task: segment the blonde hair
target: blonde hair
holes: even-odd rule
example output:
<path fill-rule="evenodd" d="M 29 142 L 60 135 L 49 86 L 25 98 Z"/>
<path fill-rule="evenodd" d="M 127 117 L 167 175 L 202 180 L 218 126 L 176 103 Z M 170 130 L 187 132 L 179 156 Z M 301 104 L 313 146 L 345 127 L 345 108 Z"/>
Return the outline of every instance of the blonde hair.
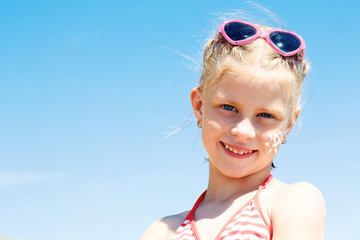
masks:
<path fill-rule="evenodd" d="M 219 33 L 219 38 L 215 43 L 215 40 L 209 40 L 204 48 L 203 57 L 203 66 L 200 78 L 199 85 L 200 90 L 203 91 L 207 88 L 217 83 L 225 72 L 240 72 L 244 74 L 255 74 L 262 72 L 274 79 L 278 79 L 286 90 L 287 93 L 285 97 L 289 106 L 287 110 L 288 121 L 290 121 L 296 110 L 299 106 L 302 93 L 303 83 L 306 76 L 309 70 L 309 63 L 304 59 L 302 62 L 298 61 L 301 53 L 290 57 L 284 57 L 275 52 L 263 39 L 258 39 L 248 44 L 239 46 L 234 46 L 229 43 Z M 263 30 L 268 30 L 268 27 L 258 26 Z"/>

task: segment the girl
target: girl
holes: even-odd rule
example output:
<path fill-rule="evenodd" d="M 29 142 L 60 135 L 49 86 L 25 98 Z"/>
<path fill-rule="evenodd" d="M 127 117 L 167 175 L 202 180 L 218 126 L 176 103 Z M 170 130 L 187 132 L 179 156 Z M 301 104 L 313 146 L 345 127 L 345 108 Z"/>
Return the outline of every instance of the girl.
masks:
<path fill-rule="evenodd" d="M 208 188 L 199 198 L 192 210 L 161 219 L 150 226 L 143 236 L 142 240 L 165 240 L 262 239 L 285 240 L 318 240 L 323 239 L 325 217 L 325 205 L 321 193 L 311 184 L 303 182 L 288 185 L 272 177 L 270 173 L 273 166 L 272 162 L 281 144 L 286 142 L 286 138 L 295 124 L 300 112 L 299 102 L 301 95 L 303 82 L 309 68 L 308 63 L 304 60 L 305 44 L 302 38 L 293 32 L 270 28 L 239 20 L 229 20 L 221 25 L 215 38 L 209 41 L 205 47 L 203 57 L 203 68 L 199 85 L 191 91 L 190 97 L 198 127 L 202 129 L 202 140 L 209 157 L 209 179 Z"/>

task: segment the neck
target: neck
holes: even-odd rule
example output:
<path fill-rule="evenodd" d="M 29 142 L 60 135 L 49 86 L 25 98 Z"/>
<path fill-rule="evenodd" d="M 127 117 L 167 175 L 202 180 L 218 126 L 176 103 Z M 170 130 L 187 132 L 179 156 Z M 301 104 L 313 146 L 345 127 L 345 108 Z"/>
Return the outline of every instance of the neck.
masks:
<path fill-rule="evenodd" d="M 253 191 L 257 190 L 259 186 L 263 183 L 270 174 L 270 168 L 267 168 L 253 174 L 242 177 L 237 178 L 233 178 L 226 176 L 220 172 L 214 167 L 209 162 L 209 180 L 207 192 L 204 201 L 222 202 L 235 199 Z"/>

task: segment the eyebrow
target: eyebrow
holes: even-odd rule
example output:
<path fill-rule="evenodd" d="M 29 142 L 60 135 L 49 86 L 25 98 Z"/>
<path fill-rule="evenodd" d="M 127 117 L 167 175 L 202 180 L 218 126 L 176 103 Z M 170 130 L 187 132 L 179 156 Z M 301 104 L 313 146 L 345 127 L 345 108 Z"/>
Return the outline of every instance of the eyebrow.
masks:
<path fill-rule="evenodd" d="M 221 100 L 219 101 L 225 101 L 231 104 L 239 106 L 240 104 L 234 101 L 230 98 L 229 98 L 226 96 L 216 96 L 215 100 L 216 99 L 217 101 Z"/>

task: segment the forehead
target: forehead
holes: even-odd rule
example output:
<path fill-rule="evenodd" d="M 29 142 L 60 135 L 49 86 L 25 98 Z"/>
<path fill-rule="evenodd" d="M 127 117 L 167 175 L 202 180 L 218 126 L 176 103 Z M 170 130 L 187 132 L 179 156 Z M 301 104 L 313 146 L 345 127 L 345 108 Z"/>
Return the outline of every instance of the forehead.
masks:
<path fill-rule="evenodd" d="M 231 98 L 235 100 L 244 98 L 249 101 L 254 102 L 258 101 L 261 102 L 285 102 L 286 94 L 286 90 L 278 79 L 273 79 L 272 77 L 258 76 L 251 74 L 246 74 L 235 72 L 225 72 L 221 77 L 219 81 L 212 86 L 207 89 L 205 95 L 211 95 L 226 98 Z"/>

